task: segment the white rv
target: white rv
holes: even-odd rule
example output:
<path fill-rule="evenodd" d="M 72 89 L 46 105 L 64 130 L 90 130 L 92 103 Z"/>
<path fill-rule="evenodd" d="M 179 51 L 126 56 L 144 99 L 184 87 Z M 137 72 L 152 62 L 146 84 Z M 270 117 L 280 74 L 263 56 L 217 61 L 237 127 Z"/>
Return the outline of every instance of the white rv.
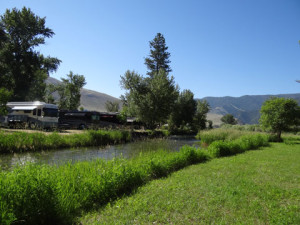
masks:
<path fill-rule="evenodd" d="M 8 126 L 13 127 L 21 126 L 28 127 L 32 129 L 41 128 L 56 128 L 58 125 L 58 108 L 56 105 L 38 101 L 33 102 L 8 102 L 7 105 L 9 112 L 7 118 Z"/>

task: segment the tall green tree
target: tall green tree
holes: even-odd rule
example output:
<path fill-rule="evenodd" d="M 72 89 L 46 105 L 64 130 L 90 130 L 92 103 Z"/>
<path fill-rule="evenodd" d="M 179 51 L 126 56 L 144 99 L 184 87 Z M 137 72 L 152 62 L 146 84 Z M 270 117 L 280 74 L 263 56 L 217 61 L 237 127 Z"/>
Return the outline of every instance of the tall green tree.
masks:
<path fill-rule="evenodd" d="M 111 102 L 113 101 L 107 101 L 105 104 L 107 112 L 119 112 L 120 107 L 119 106 L 119 102 L 117 101 Z"/>
<path fill-rule="evenodd" d="M 175 104 L 175 107 L 171 114 L 170 119 L 168 122 L 169 128 L 170 129 L 172 130 L 180 128 L 182 126 L 186 126 L 187 124 L 191 125 L 193 124 L 193 120 L 196 112 L 197 107 L 197 103 L 195 99 L 194 98 L 194 93 L 189 90 L 183 90 L 179 95 L 177 100 Z"/>
<path fill-rule="evenodd" d="M 194 118 L 194 125 L 196 130 L 201 130 L 206 128 L 206 122 L 208 122 L 206 116 L 207 118 L 207 113 L 209 112 L 210 108 L 210 107 L 209 103 L 205 100 L 197 100 L 197 107 L 196 112 Z"/>
<path fill-rule="evenodd" d="M 153 40 L 149 42 L 150 48 L 150 56 L 145 58 L 145 64 L 147 67 L 148 71 L 147 73 L 150 77 L 154 75 L 154 74 L 158 74 L 160 69 L 162 69 L 167 73 L 171 72 L 172 71 L 169 65 L 171 61 L 169 60 L 170 54 L 167 50 L 169 49 L 166 45 L 164 36 L 160 33 L 157 33 L 157 34 Z"/>
<path fill-rule="evenodd" d="M 74 75 L 72 71 L 67 75 L 67 78 L 61 78 L 62 82 L 62 83 L 57 86 L 57 90 L 60 98 L 59 103 L 59 108 L 62 109 L 73 110 L 77 110 L 80 105 L 80 98 L 81 96 L 80 91 L 82 87 L 86 84 L 85 77 L 82 75 L 75 74 Z"/>
<path fill-rule="evenodd" d="M 167 73 L 162 69 L 158 73 L 154 73 L 150 79 L 149 77 L 145 78 L 133 71 L 127 71 L 124 76 L 121 76 L 121 87 L 127 91 L 123 97 L 122 95 L 123 105 L 127 108 L 128 115 L 132 116 L 136 116 L 140 121 L 144 123 L 150 128 L 155 128 L 155 126 L 166 122 L 175 105 L 175 102 L 178 96 L 178 88 L 175 84 L 173 77 L 169 77 Z"/>
<path fill-rule="evenodd" d="M 2 115 L 6 115 L 7 113 L 7 109 L 6 105 L 11 95 L 11 91 L 10 93 L 7 89 L 3 88 L 0 88 L 0 116 Z"/>
<path fill-rule="evenodd" d="M 264 102 L 260 110 L 261 116 L 259 121 L 263 128 L 269 129 L 273 132 L 277 134 L 277 140 L 280 141 L 281 139 L 281 135 L 282 131 L 284 131 L 288 130 L 290 126 L 299 124 L 300 114 L 300 109 L 297 102 L 293 99 L 279 98 L 271 98 Z"/>
<path fill-rule="evenodd" d="M 12 92 L 12 100 L 16 101 L 33 100 L 43 100 L 46 87 L 44 83 L 49 74 L 57 69 L 61 61 L 59 59 L 50 57 L 45 57 L 35 48 L 45 43 L 45 39 L 53 36 L 54 32 L 45 25 L 45 18 L 41 18 L 33 13 L 29 8 L 24 7 L 21 11 L 15 8 L 11 10 L 7 9 L 5 13 L 0 18 L 0 43 L 1 47 L 0 54 L 0 70 L 1 74 L 0 79 L 0 87 L 5 87 Z"/>

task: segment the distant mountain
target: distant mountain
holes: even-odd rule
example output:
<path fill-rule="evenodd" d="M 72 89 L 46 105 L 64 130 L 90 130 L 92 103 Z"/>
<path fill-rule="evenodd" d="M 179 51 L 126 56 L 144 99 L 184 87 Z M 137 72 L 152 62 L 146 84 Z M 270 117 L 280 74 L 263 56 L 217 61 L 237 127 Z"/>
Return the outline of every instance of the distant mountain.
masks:
<path fill-rule="evenodd" d="M 259 112 L 263 103 L 264 102 L 271 97 L 277 97 L 292 98 L 296 100 L 300 105 L 300 93 L 295 94 L 291 94 L 269 95 L 247 95 L 240 97 L 206 97 L 201 100 L 207 100 L 211 107 L 211 110 L 206 117 L 210 120 L 212 120 L 214 125 L 220 125 L 221 123 L 220 119 L 224 115 L 229 113 L 239 120 L 240 123 L 245 124 L 257 124 L 260 116 Z M 121 102 L 120 99 L 110 96 L 106 94 L 82 88 L 81 93 L 81 105 L 84 109 L 89 110 L 93 110 L 101 112 L 105 112 L 106 110 L 105 104 L 108 100 L 113 102 L 117 101 Z M 47 83 L 57 84 L 61 82 L 56 79 L 49 77 L 46 82 Z M 58 99 L 58 95 L 56 94 L 54 99 Z"/>
<path fill-rule="evenodd" d="M 272 97 L 278 97 L 291 98 L 296 100 L 300 105 L 300 93 L 295 94 L 291 94 L 269 95 L 247 95 L 240 97 L 206 97 L 202 99 L 207 100 L 211 107 L 211 111 L 209 112 L 208 119 L 213 120 L 214 124 L 217 125 L 221 123 L 219 119 L 224 115 L 229 113 L 239 120 L 240 123 L 245 124 L 257 124 L 260 117 L 260 113 L 259 112 L 263 103 L 268 99 Z"/>
<path fill-rule="evenodd" d="M 84 109 L 94 111 L 105 112 L 106 110 L 105 103 L 108 101 L 116 102 L 115 101 L 121 102 L 120 99 L 116 98 L 106 94 L 95 91 L 90 90 L 83 88 L 81 91 L 81 100 L 80 98 L 81 105 Z M 59 84 L 61 81 L 51 77 L 48 77 L 46 81 L 46 83 Z M 54 94 L 54 98 L 57 99 L 58 99 L 58 95 L 56 94 Z"/>

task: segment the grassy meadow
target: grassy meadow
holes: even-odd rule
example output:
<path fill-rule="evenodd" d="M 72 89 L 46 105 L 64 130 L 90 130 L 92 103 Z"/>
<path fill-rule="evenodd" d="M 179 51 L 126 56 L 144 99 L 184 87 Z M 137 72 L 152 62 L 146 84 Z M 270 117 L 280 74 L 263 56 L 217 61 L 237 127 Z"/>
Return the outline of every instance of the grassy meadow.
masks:
<path fill-rule="evenodd" d="M 255 151 L 251 151 L 234 156 L 215 159 L 203 164 L 193 165 L 170 175 L 169 177 L 153 181 L 137 190 L 134 194 L 121 199 L 95 212 L 87 214 L 79 220 L 83 224 L 300 224 L 300 147 L 296 144 L 272 143 L 271 146 Z"/>

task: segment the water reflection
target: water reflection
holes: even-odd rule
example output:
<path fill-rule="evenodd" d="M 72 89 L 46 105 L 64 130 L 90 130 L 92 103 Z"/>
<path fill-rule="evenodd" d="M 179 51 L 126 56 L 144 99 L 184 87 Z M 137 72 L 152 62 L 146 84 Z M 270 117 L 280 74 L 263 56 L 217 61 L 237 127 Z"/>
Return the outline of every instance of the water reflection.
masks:
<path fill-rule="evenodd" d="M 167 139 L 157 139 L 140 141 L 119 145 L 100 147 L 69 149 L 58 150 L 44 151 L 36 153 L 25 153 L 9 155 L 0 155 L 0 165 L 2 169 L 7 170 L 19 164 L 23 165 L 28 162 L 46 164 L 61 164 L 67 162 L 86 161 L 91 160 L 96 158 L 111 159 L 115 157 L 120 157 L 121 155 L 126 158 L 130 158 L 135 156 L 143 152 L 151 151 L 161 149 L 172 151 L 177 151 L 184 145 L 194 145 L 198 146 L 198 141 L 191 137 L 173 136 Z"/>

